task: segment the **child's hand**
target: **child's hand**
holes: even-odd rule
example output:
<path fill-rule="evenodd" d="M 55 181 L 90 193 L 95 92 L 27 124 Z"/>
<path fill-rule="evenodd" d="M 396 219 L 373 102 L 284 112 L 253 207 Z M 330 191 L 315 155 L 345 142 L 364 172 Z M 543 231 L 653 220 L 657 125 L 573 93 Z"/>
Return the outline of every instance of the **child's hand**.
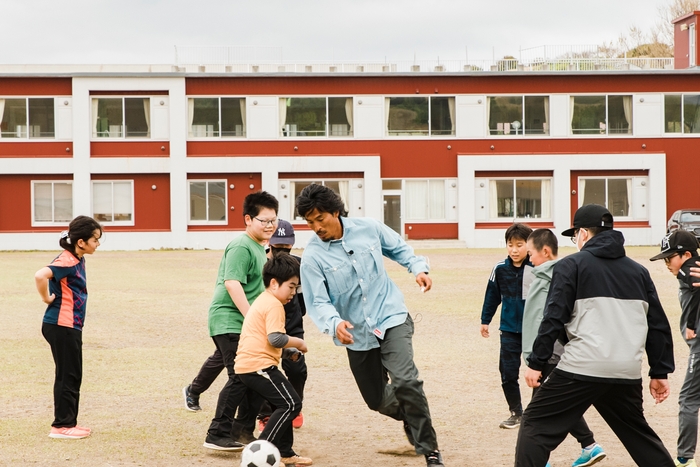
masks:
<path fill-rule="evenodd" d="M 304 354 L 308 352 L 308 349 L 306 343 L 302 339 L 301 344 L 302 345 L 297 345 L 297 349 L 302 353 Z"/>
<path fill-rule="evenodd" d="M 686 340 L 694 339 L 696 336 L 696 332 L 693 330 L 689 328 L 686 328 L 685 335 Z"/>
<path fill-rule="evenodd" d="M 540 380 L 542 375 L 542 371 L 535 370 L 528 367 L 526 371 L 525 378 L 526 383 L 529 387 L 534 388 L 541 386 Z"/>
<path fill-rule="evenodd" d="M 487 338 L 490 336 L 489 331 L 489 325 L 486 325 L 482 324 L 480 330 L 480 331 L 482 337 Z"/>
<path fill-rule="evenodd" d="M 55 299 L 55 294 L 49 294 L 47 298 L 43 298 L 42 296 L 42 301 L 47 304 L 47 305 L 52 303 Z"/>

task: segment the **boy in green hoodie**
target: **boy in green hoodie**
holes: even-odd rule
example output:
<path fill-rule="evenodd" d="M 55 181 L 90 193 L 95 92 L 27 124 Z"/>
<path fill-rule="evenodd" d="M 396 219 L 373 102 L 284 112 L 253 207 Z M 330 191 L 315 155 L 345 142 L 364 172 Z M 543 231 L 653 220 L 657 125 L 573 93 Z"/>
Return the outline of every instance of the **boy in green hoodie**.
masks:
<path fill-rule="evenodd" d="M 526 361 L 530 354 L 541 322 L 550 285 L 554 266 L 558 260 L 558 241 L 556 236 L 550 229 L 537 229 L 530 234 L 527 240 L 527 248 L 531 263 L 535 266 L 532 271 L 534 278 L 530 285 L 526 298 L 523 315 L 522 338 L 522 347 L 523 357 Z M 576 467 L 590 466 L 603 459 L 606 455 L 601 446 L 596 443 L 593 434 L 582 416 L 570 433 L 579 441 L 583 450 L 581 455 L 572 465 Z M 541 373 L 543 382 L 556 366 L 565 350 L 563 345 L 558 339 L 554 345 L 554 353 Z M 539 388 L 535 387 L 533 391 L 533 397 Z"/>

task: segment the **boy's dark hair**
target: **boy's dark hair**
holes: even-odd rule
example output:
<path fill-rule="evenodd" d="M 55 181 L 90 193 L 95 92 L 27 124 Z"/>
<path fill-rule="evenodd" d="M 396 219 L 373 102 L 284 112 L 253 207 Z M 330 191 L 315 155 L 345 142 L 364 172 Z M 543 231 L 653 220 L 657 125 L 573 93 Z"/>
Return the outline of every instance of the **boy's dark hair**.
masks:
<path fill-rule="evenodd" d="M 257 191 L 259 192 L 252 193 L 246 196 L 243 205 L 243 216 L 249 215 L 252 218 L 258 215 L 263 208 L 273 209 L 277 214 L 279 207 L 278 200 L 272 195 L 265 191 Z"/>
<path fill-rule="evenodd" d="M 520 223 L 514 223 L 505 231 L 505 241 L 507 242 L 513 239 L 527 241 L 528 237 L 532 233 L 532 229 L 528 225 Z"/>
<path fill-rule="evenodd" d="M 318 184 L 310 184 L 302 190 L 301 194 L 297 197 L 296 202 L 297 212 L 303 217 L 315 209 L 319 211 L 333 214 L 338 211 L 340 216 L 347 217 L 347 212 L 344 207 L 344 203 L 340 196 L 328 187 Z"/>
<path fill-rule="evenodd" d="M 612 229 L 608 227 L 603 227 L 598 226 L 594 227 L 585 227 L 583 228 L 589 232 L 589 236 L 592 237 L 600 233 L 601 232 L 608 230 L 612 230 Z"/>
<path fill-rule="evenodd" d="M 529 236 L 527 240 L 532 241 L 533 245 L 537 251 L 541 251 L 545 246 L 549 247 L 553 255 L 556 256 L 558 255 L 558 241 L 556 235 L 549 229 L 543 228 L 534 230 Z"/>
<path fill-rule="evenodd" d="M 268 288 L 273 278 L 280 284 L 294 277 L 299 277 L 300 273 L 300 266 L 298 260 L 289 254 L 283 254 L 274 256 L 265 263 L 263 270 L 263 282 L 265 287 Z"/>
<path fill-rule="evenodd" d="M 103 230 L 101 225 L 91 217 L 81 215 L 73 219 L 69 225 L 68 231 L 65 231 L 62 235 L 59 241 L 59 245 L 64 249 L 74 254 L 76 253 L 75 248 L 79 240 L 87 241 L 94 236 L 94 231 L 99 229 L 101 238 Z"/>

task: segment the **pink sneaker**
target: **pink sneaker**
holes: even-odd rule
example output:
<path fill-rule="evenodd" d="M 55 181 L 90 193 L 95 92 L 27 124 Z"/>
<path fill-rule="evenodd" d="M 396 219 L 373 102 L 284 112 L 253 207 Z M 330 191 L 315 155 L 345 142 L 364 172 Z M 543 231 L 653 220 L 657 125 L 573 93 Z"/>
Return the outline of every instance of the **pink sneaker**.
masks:
<path fill-rule="evenodd" d="M 292 426 L 297 429 L 302 427 L 304 423 L 304 418 L 302 413 L 300 412 L 295 418 L 292 423 Z"/>
<path fill-rule="evenodd" d="M 80 439 L 88 437 L 91 433 L 89 429 L 82 428 L 77 426 L 73 427 L 62 427 L 60 428 L 52 427 L 50 432 L 49 437 L 59 439 Z"/>

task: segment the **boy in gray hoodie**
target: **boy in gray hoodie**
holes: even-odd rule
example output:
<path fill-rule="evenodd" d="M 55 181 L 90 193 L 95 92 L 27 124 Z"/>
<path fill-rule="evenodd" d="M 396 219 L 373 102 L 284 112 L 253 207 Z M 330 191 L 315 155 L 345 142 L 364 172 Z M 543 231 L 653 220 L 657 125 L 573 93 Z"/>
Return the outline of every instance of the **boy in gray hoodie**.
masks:
<path fill-rule="evenodd" d="M 523 357 L 526 362 L 531 352 L 541 322 L 550 285 L 554 266 L 558 260 L 558 241 L 556 236 L 550 229 L 537 229 L 530 234 L 527 240 L 527 247 L 531 263 L 535 266 L 532 272 L 534 277 L 527 293 L 523 315 L 522 338 L 522 347 Z M 594 437 L 583 416 L 570 432 L 582 446 L 582 454 L 572 465 L 576 467 L 590 466 L 603 459 L 606 455 L 601 446 L 595 442 Z M 543 382 L 556 366 L 564 352 L 564 345 L 558 339 L 554 345 L 553 355 L 542 370 L 542 380 Z M 533 397 L 539 388 L 535 387 L 533 391 Z"/>

